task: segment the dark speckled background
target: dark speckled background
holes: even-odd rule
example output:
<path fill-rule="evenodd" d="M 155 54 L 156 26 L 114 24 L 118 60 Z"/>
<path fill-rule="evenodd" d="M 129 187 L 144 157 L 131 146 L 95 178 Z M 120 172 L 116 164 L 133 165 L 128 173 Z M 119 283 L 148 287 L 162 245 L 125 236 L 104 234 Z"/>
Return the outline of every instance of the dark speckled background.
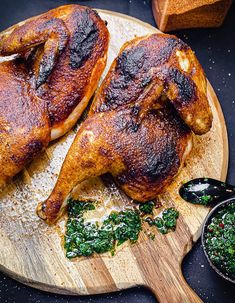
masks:
<path fill-rule="evenodd" d="M 229 182 L 235 184 L 235 146 L 234 142 L 235 138 L 235 5 L 233 5 L 223 26 L 217 29 L 200 29 L 177 31 L 176 34 L 190 45 L 195 51 L 208 77 L 214 88 L 221 103 L 224 113 L 226 119 L 230 144 L 230 161 L 228 177 Z M 0 0 L 0 31 L 11 25 L 26 18 L 40 13 L 60 5 L 67 3 L 77 3 L 94 7 L 107 9 L 124 13 L 138 18 L 153 25 L 155 25 L 151 10 L 151 0 L 100 0 L 88 1 L 38 0 Z M 52 303 L 61 302 L 82 303 L 86 302 L 95 303 L 151 303 L 156 302 L 155 298 L 149 291 L 140 288 L 136 288 L 112 294 L 108 294 L 95 296 L 77 297 L 61 296 L 43 292 L 25 286 L 9 278 L 0 273 L 0 302 L 11 302 Z M 208 266 L 199 241 L 185 259 L 183 263 L 183 273 L 188 282 L 191 286 L 205 302 L 214 303 L 230 303 L 234 302 L 235 294 L 235 285 L 223 280 Z"/>

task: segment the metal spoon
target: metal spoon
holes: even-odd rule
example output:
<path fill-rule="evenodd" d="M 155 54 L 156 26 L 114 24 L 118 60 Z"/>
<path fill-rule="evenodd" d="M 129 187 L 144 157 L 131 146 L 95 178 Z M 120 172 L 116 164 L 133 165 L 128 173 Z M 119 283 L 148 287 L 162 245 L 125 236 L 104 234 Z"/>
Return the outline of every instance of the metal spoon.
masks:
<path fill-rule="evenodd" d="M 227 199 L 235 195 L 235 186 L 213 179 L 209 178 L 198 178 L 190 181 L 182 185 L 179 191 L 180 196 L 185 200 L 194 204 L 208 205 L 212 205 Z"/>

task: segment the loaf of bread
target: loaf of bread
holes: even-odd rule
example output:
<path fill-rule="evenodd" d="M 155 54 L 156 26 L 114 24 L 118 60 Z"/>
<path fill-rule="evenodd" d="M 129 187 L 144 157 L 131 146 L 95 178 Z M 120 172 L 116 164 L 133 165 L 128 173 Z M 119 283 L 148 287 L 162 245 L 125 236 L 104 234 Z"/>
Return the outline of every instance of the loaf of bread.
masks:
<path fill-rule="evenodd" d="M 152 0 L 153 12 L 155 19 L 159 29 L 166 32 L 178 29 L 190 28 L 201 27 L 217 27 L 221 25 L 225 17 L 232 2 L 232 0 L 192 0 L 194 1 L 186 0 Z"/>

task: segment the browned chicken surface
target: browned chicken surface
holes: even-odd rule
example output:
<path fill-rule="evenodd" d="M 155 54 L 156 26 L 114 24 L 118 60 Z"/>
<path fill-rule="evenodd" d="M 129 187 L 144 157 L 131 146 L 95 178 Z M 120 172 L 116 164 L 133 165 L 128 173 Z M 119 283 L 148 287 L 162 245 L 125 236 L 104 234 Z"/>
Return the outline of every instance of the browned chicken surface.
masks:
<path fill-rule="evenodd" d="M 48 145 L 49 141 L 60 137 L 72 127 L 85 109 L 98 84 L 99 79 L 105 67 L 109 40 L 109 34 L 105 24 L 94 10 L 77 5 L 68 5 L 59 7 L 48 12 L 20 23 L 6 30 L 0 34 L 0 56 L 6 56 L 17 54 L 16 58 L 0 63 L 0 169 L 0 187 L 2 187 L 44 148 Z"/>
<path fill-rule="evenodd" d="M 135 200 L 143 202 L 156 197 L 173 179 L 180 169 L 192 146 L 192 131 L 197 134 L 202 134 L 209 131 L 213 119 L 206 95 L 206 79 L 204 73 L 193 52 L 187 45 L 174 36 L 159 34 L 136 39 L 125 44 L 114 61 L 94 100 L 88 117 L 79 129 L 75 139 L 65 159 L 56 184 L 51 194 L 47 200 L 39 205 L 37 210 L 40 217 L 50 224 L 56 221 L 59 217 L 73 188 L 84 180 L 107 173 L 111 173 L 116 181 L 128 196 Z"/>

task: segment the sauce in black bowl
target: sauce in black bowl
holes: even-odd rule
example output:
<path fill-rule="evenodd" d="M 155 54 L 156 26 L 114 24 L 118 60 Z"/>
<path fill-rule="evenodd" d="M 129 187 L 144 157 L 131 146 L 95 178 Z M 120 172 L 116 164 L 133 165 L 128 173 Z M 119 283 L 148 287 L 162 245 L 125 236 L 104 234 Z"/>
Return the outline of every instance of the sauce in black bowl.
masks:
<path fill-rule="evenodd" d="M 220 275 L 226 279 L 230 281 L 235 283 L 235 197 L 234 197 L 220 203 L 214 208 L 210 212 L 205 221 L 202 234 L 202 242 L 205 254 L 210 264 L 215 271 Z"/>

